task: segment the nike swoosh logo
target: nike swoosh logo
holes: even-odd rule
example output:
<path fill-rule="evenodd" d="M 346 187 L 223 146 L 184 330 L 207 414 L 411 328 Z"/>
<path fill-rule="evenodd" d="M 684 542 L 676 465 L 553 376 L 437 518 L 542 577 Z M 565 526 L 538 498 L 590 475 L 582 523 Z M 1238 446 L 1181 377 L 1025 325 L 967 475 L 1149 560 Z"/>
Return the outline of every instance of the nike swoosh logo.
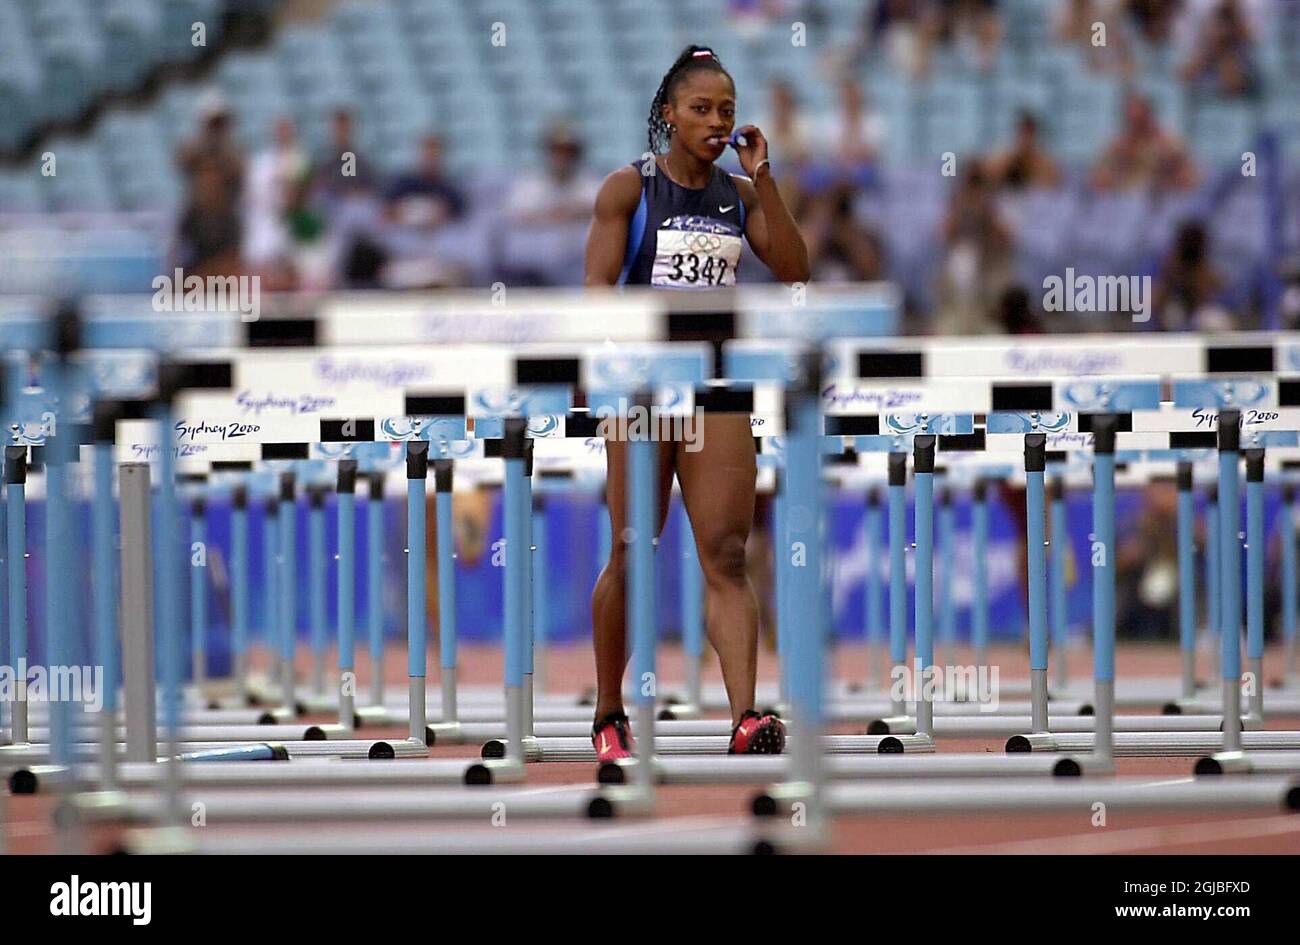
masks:
<path fill-rule="evenodd" d="M 605 753 L 608 749 L 606 736 L 602 733 L 601 737 L 600 752 Z"/>
<path fill-rule="evenodd" d="M 734 208 L 736 205 L 729 205 L 727 206 L 719 206 L 719 213 L 725 213 Z"/>

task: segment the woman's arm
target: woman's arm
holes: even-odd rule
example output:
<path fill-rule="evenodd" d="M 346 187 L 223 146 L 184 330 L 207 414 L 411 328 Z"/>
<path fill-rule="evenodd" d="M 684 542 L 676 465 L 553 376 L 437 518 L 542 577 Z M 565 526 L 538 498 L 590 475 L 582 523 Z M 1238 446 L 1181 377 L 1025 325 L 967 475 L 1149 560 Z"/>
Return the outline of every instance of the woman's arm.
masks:
<path fill-rule="evenodd" d="M 746 236 L 755 253 L 779 280 L 787 283 L 808 281 L 810 277 L 809 255 L 801 231 L 786 206 L 773 177 L 767 159 L 767 143 L 756 126 L 748 125 L 737 130 L 746 137 L 747 145 L 739 150 L 741 164 L 752 180 L 733 178 L 746 210 Z"/>
<path fill-rule="evenodd" d="M 610 174 L 603 182 L 596 197 L 594 212 L 586 247 L 584 284 L 588 286 L 613 286 L 617 283 L 622 270 L 627 243 L 629 224 L 640 199 L 641 178 L 637 169 L 629 165 Z"/>

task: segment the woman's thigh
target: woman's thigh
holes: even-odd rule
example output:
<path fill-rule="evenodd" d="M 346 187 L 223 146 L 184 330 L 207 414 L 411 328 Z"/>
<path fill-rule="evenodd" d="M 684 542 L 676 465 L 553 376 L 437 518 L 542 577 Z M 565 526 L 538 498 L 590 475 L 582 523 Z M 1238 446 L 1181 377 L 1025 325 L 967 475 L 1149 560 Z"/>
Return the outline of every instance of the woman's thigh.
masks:
<path fill-rule="evenodd" d="M 607 464 L 606 499 L 610 517 L 614 542 L 616 548 L 627 519 L 626 510 L 625 485 L 627 473 L 627 442 L 607 438 L 605 447 Z M 658 443 L 658 504 L 657 535 L 662 532 L 666 519 L 670 502 L 674 464 L 674 443 Z"/>
<path fill-rule="evenodd" d="M 751 431 L 749 414 L 703 414 L 703 428 L 696 440 L 699 450 L 691 451 L 684 442 L 677 444 L 676 467 L 684 501 L 701 555 L 707 556 L 727 540 L 744 542 L 750 533 L 755 507 L 756 451 Z"/>

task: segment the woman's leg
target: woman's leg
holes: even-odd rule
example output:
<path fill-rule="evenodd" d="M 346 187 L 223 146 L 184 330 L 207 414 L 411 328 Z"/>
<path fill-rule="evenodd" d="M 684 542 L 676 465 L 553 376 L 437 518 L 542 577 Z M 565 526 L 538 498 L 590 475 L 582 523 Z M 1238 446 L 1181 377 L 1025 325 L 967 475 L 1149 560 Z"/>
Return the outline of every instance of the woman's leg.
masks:
<path fill-rule="evenodd" d="M 606 496 L 612 536 L 610 558 L 596 583 L 592 598 L 593 634 L 597 681 L 596 719 L 623 710 L 622 683 L 628 659 L 625 622 L 626 610 L 625 592 L 626 556 L 622 536 L 626 519 L 626 502 L 624 488 L 626 469 L 626 442 L 606 440 L 607 469 Z M 662 532 L 670 501 L 673 470 L 673 443 L 661 443 L 658 450 L 659 499 L 657 534 Z"/>
<path fill-rule="evenodd" d="M 688 452 L 685 443 L 677 444 L 676 464 L 682 495 L 695 537 L 706 586 L 706 624 L 708 636 L 719 658 L 735 725 L 744 711 L 754 708 L 757 649 L 757 602 L 746 573 L 746 544 L 754 514 L 756 457 L 748 414 L 705 414 L 697 452 Z"/>
<path fill-rule="evenodd" d="M 776 625 L 774 603 L 774 566 L 772 541 L 769 529 L 772 502 L 770 495 L 760 494 L 755 496 L 755 508 L 751 531 L 747 545 L 747 572 L 756 593 L 758 608 L 759 632 L 767 650 L 776 651 Z"/>

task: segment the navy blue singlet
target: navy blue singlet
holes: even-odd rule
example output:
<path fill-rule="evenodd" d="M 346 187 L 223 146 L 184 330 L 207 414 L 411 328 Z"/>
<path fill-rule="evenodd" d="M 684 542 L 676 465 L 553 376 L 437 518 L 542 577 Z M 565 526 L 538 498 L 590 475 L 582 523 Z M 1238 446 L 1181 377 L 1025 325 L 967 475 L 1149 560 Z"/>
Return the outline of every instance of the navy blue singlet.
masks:
<path fill-rule="evenodd" d="M 708 186 L 695 190 L 677 185 L 656 165 L 654 174 L 642 176 L 641 198 L 629 227 L 628 238 L 619 284 L 652 286 L 679 289 L 698 289 L 735 285 L 744 232 L 745 210 L 732 175 L 714 164 Z M 640 172 L 641 163 L 633 162 Z"/>

